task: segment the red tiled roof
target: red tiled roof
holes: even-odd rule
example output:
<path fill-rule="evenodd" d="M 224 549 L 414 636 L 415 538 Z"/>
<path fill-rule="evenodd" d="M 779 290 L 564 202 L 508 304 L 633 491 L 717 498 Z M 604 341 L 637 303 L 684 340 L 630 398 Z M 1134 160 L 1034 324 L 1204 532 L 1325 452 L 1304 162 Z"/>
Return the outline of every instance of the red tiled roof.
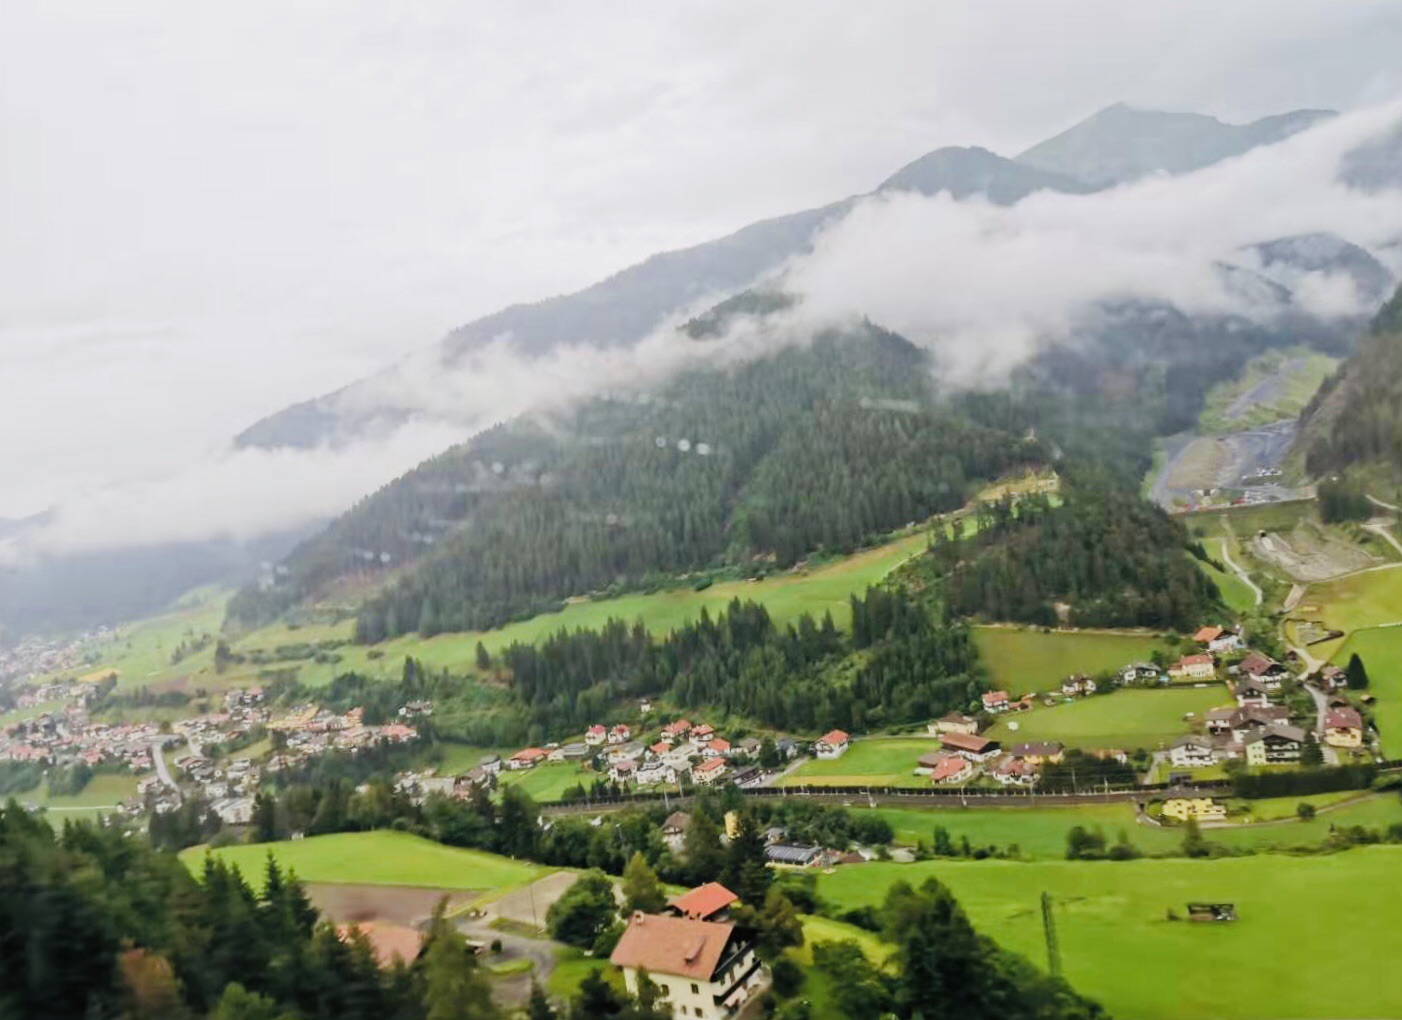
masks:
<path fill-rule="evenodd" d="M 943 758 L 930 774 L 931 782 L 941 782 L 958 775 L 969 766 L 964 760 L 952 755 Z"/>
<path fill-rule="evenodd" d="M 708 772 L 717 770 L 725 767 L 725 761 L 721 758 L 713 758 L 704 761 L 696 767 L 694 771 L 701 772 Z"/>
<path fill-rule="evenodd" d="M 1361 715 L 1355 709 L 1346 707 L 1330 710 L 1325 717 L 1325 726 L 1329 729 L 1362 729 Z"/>
<path fill-rule="evenodd" d="M 955 732 L 949 732 L 941 735 L 939 739 L 943 745 L 959 750 L 975 753 L 982 753 L 994 745 L 994 742 L 983 737 Z"/>
<path fill-rule="evenodd" d="M 1197 643 L 1207 643 L 1217 639 L 1224 633 L 1224 629 L 1219 626 L 1203 626 L 1194 635 L 1193 640 Z"/>
<path fill-rule="evenodd" d="M 849 736 L 846 732 L 835 729 L 818 738 L 818 743 L 824 743 L 833 746 L 849 741 Z"/>
<path fill-rule="evenodd" d="M 1179 660 L 1178 665 L 1182 666 L 1199 665 L 1211 665 L 1213 662 L 1212 656 L 1205 654 L 1196 654 L 1184 656 Z"/>
<path fill-rule="evenodd" d="M 716 882 L 710 882 L 697 887 L 671 900 L 670 905 L 684 916 L 692 919 L 701 920 L 709 918 L 738 900 L 737 896 L 726 887 Z"/>
<path fill-rule="evenodd" d="M 698 980 L 709 980 L 716 968 L 733 933 L 733 924 L 704 921 L 670 916 L 635 913 L 609 959 L 615 966 L 646 969 L 651 974 L 666 974 Z"/>
<path fill-rule="evenodd" d="M 546 756 L 547 752 L 539 748 L 527 748 L 517 752 L 511 756 L 512 760 L 528 761 L 537 759 Z"/>

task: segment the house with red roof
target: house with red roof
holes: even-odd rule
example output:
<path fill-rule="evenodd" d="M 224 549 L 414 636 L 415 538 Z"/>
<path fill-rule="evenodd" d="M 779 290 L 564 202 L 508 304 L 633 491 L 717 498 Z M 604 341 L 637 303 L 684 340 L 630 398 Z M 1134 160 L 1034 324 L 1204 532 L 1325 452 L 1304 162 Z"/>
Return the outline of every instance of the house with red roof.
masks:
<path fill-rule="evenodd" d="M 991 712 L 1006 712 L 1010 706 L 1010 698 L 1008 692 L 1000 690 L 987 692 L 981 694 L 981 701 L 985 710 Z"/>
<path fill-rule="evenodd" d="M 1211 655 L 1205 654 L 1194 654 L 1181 657 L 1168 671 L 1170 678 L 1177 680 L 1209 680 L 1215 677 L 1215 664 Z"/>
<path fill-rule="evenodd" d="M 723 920 L 728 918 L 728 908 L 738 901 L 738 896 L 723 885 L 717 882 L 708 882 L 672 899 L 669 905 L 677 915 L 695 920 Z"/>
<path fill-rule="evenodd" d="M 693 768 L 691 773 L 694 781 L 701 785 L 712 785 L 721 780 L 728 773 L 728 767 L 724 758 L 716 757 L 707 759 Z"/>
<path fill-rule="evenodd" d="M 702 748 L 701 753 L 703 757 L 707 758 L 728 756 L 731 751 L 731 744 L 722 738 L 716 737 L 711 740 Z"/>
<path fill-rule="evenodd" d="M 641 976 L 645 972 L 675 1016 L 707 1020 L 725 1020 L 736 1015 L 767 984 L 767 972 L 755 952 L 753 940 L 730 923 L 637 912 L 633 915 L 609 960 L 623 972 L 626 989 L 636 996 Z"/>
<path fill-rule="evenodd" d="M 607 728 L 599 723 L 588 728 L 585 735 L 585 743 L 591 747 L 596 747 L 604 744 L 607 737 Z"/>
<path fill-rule="evenodd" d="M 543 749 L 533 747 L 520 750 L 508 758 L 505 763 L 506 768 L 510 770 L 520 770 L 533 768 L 547 757 L 548 752 Z"/>
<path fill-rule="evenodd" d="M 835 729 L 819 737 L 814 743 L 813 748 L 816 756 L 820 759 L 834 759 L 840 757 L 847 751 L 850 744 L 850 737 L 846 732 Z"/>

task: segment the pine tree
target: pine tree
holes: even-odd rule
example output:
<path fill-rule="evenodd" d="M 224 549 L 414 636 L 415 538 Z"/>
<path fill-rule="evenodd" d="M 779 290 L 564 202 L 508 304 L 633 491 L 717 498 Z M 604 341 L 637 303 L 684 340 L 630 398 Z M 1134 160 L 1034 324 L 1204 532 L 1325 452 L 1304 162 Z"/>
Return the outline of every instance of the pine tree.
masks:
<path fill-rule="evenodd" d="M 684 838 L 684 847 L 687 874 L 692 884 L 697 885 L 718 879 L 727 865 L 727 853 L 721 843 L 719 826 L 710 812 L 698 805 L 692 814 L 692 823 Z"/>
<path fill-rule="evenodd" d="M 622 886 L 625 913 L 640 911 L 647 913 L 658 913 L 665 908 L 667 901 L 665 892 L 655 870 L 650 867 L 641 852 L 635 852 L 623 871 Z"/>
<path fill-rule="evenodd" d="M 1352 690 L 1366 690 L 1369 685 L 1369 679 L 1367 671 L 1362 659 L 1357 653 L 1352 653 L 1346 667 L 1346 678 L 1348 688 Z"/>

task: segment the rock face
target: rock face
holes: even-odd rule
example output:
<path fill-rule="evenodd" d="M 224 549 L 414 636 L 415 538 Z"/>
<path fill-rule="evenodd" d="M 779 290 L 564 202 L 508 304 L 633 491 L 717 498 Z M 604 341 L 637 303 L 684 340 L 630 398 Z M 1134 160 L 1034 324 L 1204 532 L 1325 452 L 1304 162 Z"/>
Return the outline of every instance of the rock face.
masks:
<path fill-rule="evenodd" d="M 1335 115 L 1331 110 L 1297 110 L 1240 125 L 1226 124 L 1210 116 L 1138 109 L 1119 103 L 1097 113 L 1064 132 L 1029 149 L 1015 157 L 1019 163 L 1102 187 L 1122 183 L 1155 173 L 1185 174 L 1261 146 L 1277 142 Z"/>

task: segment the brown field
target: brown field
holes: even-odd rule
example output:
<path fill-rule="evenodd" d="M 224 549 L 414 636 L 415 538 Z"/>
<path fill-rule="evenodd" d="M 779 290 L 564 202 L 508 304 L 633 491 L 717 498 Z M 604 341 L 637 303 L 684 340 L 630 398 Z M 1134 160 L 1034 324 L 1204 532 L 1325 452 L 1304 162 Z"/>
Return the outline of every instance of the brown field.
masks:
<path fill-rule="evenodd" d="M 447 897 L 449 909 L 471 902 L 478 895 L 470 891 L 417 887 L 331 883 L 306 883 L 306 890 L 313 904 L 326 916 L 337 923 L 354 923 L 378 920 L 411 926 L 430 917 L 440 899 Z"/>

